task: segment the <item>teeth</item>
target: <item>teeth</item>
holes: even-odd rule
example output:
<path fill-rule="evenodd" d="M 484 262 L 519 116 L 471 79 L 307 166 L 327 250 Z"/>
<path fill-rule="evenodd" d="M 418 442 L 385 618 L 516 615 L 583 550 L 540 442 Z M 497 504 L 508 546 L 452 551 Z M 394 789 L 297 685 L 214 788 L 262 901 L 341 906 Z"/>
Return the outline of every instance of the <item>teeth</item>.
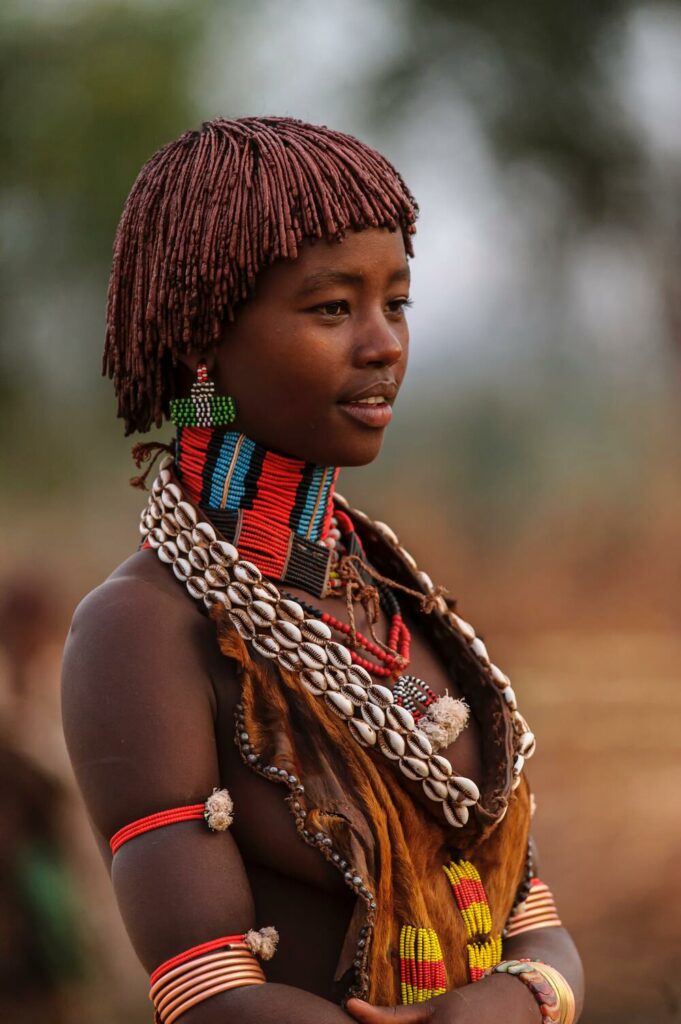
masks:
<path fill-rule="evenodd" d="M 381 396 L 373 396 L 357 400 L 358 404 L 371 404 L 369 405 L 383 404 L 386 400 Z"/>

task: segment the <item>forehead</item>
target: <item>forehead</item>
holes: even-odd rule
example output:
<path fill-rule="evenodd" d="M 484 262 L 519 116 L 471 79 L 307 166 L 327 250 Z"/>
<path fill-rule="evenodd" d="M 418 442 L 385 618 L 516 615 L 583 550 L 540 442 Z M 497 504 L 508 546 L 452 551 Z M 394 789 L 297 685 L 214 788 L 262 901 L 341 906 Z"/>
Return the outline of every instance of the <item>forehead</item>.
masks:
<path fill-rule="evenodd" d="M 341 242 L 306 238 L 301 244 L 296 259 L 278 261 L 260 274 L 256 283 L 256 294 L 262 295 L 279 290 L 301 292 L 311 291 L 333 282 L 334 275 L 348 279 L 345 283 L 385 285 L 394 281 L 409 282 L 409 268 L 401 232 L 378 228 L 349 232 Z"/>

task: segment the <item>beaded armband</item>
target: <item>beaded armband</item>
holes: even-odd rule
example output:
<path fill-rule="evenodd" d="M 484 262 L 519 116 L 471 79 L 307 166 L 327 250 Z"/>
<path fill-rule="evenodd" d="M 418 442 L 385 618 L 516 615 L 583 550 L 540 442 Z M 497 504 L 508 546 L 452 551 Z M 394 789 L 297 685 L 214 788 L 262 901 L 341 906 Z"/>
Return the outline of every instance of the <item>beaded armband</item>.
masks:
<path fill-rule="evenodd" d="M 233 804 L 229 791 L 216 788 L 204 803 L 174 808 L 152 814 L 136 820 L 118 830 L 108 842 L 113 856 L 128 841 L 146 832 L 184 821 L 203 820 L 211 831 L 226 831 L 233 822 Z"/>
<path fill-rule="evenodd" d="M 275 954 L 278 938 L 276 929 L 268 926 L 258 931 L 252 930 L 243 934 L 221 937 L 191 948 L 162 963 L 151 975 L 149 996 L 156 1010 L 155 1019 L 158 1024 L 171 1024 L 190 1008 L 211 997 L 234 988 L 265 983 L 266 979 L 256 956 L 268 961 Z"/>
<path fill-rule="evenodd" d="M 524 902 L 518 905 L 507 922 L 503 937 L 507 939 L 536 929 L 550 927 L 560 927 L 562 923 L 558 914 L 553 894 L 547 885 L 535 876 L 531 881 L 528 894 Z"/>

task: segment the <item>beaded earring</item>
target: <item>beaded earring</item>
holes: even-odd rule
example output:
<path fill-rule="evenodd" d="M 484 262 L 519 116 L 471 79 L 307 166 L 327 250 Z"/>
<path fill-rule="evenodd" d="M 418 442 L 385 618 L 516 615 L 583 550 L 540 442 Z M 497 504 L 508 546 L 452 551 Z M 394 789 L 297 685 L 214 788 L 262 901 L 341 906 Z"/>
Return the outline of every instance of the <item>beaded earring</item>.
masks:
<path fill-rule="evenodd" d="M 196 379 L 192 385 L 190 396 L 170 400 L 170 419 L 176 427 L 215 427 L 231 425 L 236 415 L 236 404 L 231 396 L 215 395 L 215 383 L 208 378 L 207 367 L 204 360 L 197 365 Z"/>

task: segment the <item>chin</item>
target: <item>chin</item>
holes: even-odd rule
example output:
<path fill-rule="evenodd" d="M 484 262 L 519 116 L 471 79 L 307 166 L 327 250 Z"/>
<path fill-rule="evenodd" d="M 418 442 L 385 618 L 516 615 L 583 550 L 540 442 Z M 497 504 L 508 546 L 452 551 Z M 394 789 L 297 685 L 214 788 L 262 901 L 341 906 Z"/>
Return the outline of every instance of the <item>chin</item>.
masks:
<path fill-rule="evenodd" d="M 350 443 L 338 447 L 335 452 L 328 452 L 329 457 L 321 464 L 333 465 L 341 467 L 355 467 L 368 465 L 376 459 L 380 452 L 383 440 L 383 431 L 378 438 L 366 438 L 363 443 Z"/>

